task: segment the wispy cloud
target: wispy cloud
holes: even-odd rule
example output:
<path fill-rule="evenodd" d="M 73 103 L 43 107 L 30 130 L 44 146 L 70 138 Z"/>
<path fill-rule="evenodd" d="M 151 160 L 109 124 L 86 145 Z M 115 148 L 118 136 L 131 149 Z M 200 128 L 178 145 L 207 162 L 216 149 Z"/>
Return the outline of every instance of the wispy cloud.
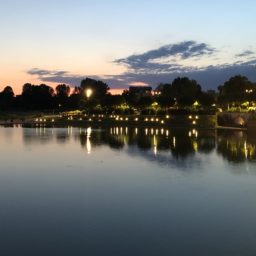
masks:
<path fill-rule="evenodd" d="M 246 57 L 251 56 L 255 54 L 256 53 L 250 50 L 246 50 L 234 56 L 237 57 Z"/>
<path fill-rule="evenodd" d="M 45 76 L 63 76 L 67 74 L 68 73 L 67 71 L 63 71 L 49 70 L 34 68 L 33 68 L 26 72 L 31 75 L 36 75 L 44 77 Z"/>
<path fill-rule="evenodd" d="M 73 74 L 68 71 L 60 70 L 50 70 L 35 68 L 33 68 L 29 70 L 28 69 L 27 73 L 34 76 L 37 76 L 40 81 L 44 82 L 63 83 L 64 83 L 76 86 L 80 85 L 80 83 L 82 82 L 80 81 L 87 77 L 82 75 Z M 96 79 L 100 78 L 97 76 L 89 76 Z"/>

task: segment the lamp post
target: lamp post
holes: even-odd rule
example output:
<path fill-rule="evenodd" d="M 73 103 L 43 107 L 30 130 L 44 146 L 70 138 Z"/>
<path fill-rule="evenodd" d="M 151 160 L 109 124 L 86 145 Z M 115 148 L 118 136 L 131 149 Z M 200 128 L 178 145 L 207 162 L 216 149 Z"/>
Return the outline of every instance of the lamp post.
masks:
<path fill-rule="evenodd" d="M 86 103 L 88 114 L 90 114 L 90 101 L 89 100 L 93 92 L 92 89 L 88 88 L 85 90 L 85 94 L 87 99 Z"/>

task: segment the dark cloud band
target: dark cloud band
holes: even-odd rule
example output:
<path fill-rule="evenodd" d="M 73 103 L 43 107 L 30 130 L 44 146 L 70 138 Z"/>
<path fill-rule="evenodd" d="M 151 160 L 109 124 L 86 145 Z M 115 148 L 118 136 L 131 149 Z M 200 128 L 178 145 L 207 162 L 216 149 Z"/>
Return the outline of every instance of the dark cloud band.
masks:
<path fill-rule="evenodd" d="M 253 56 L 254 52 L 248 50 L 235 56 L 243 58 L 235 61 L 231 64 L 219 65 L 204 67 L 181 66 L 179 63 L 174 61 L 169 63 L 156 62 L 157 60 L 170 57 L 178 57 L 182 59 L 187 59 L 195 57 L 200 58 L 204 56 L 208 56 L 214 54 L 217 50 L 204 43 L 198 43 L 194 41 L 187 41 L 177 44 L 171 44 L 146 52 L 142 54 L 132 55 L 126 58 L 118 59 L 113 62 L 120 65 L 126 65 L 128 68 L 127 72 L 119 75 L 95 76 L 88 76 L 98 80 L 103 80 L 110 85 L 111 88 L 126 88 L 131 84 L 147 84 L 154 87 L 161 82 L 165 83 L 170 82 L 178 76 L 187 76 L 198 81 L 204 89 L 214 89 L 232 76 L 239 74 L 247 76 L 251 81 L 256 81 L 256 59 L 252 58 L 244 60 L 245 56 Z M 61 70 L 48 70 L 33 68 L 26 73 L 36 76 L 43 82 L 65 83 L 71 85 L 76 86 L 80 85 L 81 80 L 87 76 L 79 75 L 75 75 L 67 71 Z"/>

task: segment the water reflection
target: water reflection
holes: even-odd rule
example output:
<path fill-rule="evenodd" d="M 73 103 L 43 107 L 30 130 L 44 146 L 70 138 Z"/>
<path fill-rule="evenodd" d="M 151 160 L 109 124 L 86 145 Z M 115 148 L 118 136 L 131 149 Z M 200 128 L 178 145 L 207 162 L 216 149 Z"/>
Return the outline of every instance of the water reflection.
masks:
<path fill-rule="evenodd" d="M 71 127 L 54 129 L 54 128 L 39 127 L 34 129 L 23 129 L 23 140 L 25 144 L 33 144 L 37 143 L 42 144 L 48 143 L 54 140 L 58 143 L 66 143 L 70 140 L 78 141 L 89 155 L 100 146 L 107 146 L 114 150 L 125 150 L 130 154 L 136 154 L 146 158 L 146 159 L 159 161 L 168 163 L 169 159 L 184 160 L 195 157 L 199 154 L 209 154 L 216 150 L 217 154 L 221 156 L 226 160 L 230 162 L 237 163 L 248 161 L 255 161 L 256 157 L 256 140 L 253 135 L 242 131 L 224 131 L 187 129 L 172 129 L 136 127 L 111 127 L 103 129 L 95 129 L 91 127 L 85 128 L 77 128 Z"/>
<path fill-rule="evenodd" d="M 237 163 L 239 163 L 247 161 L 255 161 L 256 159 L 256 153 L 255 149 L 256 145 L 256 141 L 255 136 L 252 135 L 254 134 L 246 133 L 241 131 L 227 132 L 229 131 L 218 132 L 217 145 L 217 152 L 224 158 L 230 162 Z"/>
<path fill-rule="evenodd" d="M 216 131 L 189 129 L 179 130 L 142 127 L 110 127 L 101 129 L 92 127 L 77 128 L 73 127 L 59 128 L 20 128 L 0 128 L 1 142 L 0 202 L 2 207 L 2 228 L 5 232 L 2 238 L 3 255 L 52 255 L 52 251 L 57 255 L 121 255 L 125 256 L 136 255 L 193 255 L 204 256 L 221 255 L 225 256 L 236 255 L 255 255 L 255 216 L 256 212 L 255 197 L 256 192 L 255 159 L 255 149 L 256 141 L 253 134 L 235 131 Z"/>

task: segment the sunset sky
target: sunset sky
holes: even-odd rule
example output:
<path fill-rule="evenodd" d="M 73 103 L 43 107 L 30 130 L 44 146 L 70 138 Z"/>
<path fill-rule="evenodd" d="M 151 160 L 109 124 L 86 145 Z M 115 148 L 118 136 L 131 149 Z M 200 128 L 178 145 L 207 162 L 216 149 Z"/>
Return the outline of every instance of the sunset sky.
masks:
<path fill-rule="evenodd" d="M 0 2 L 0 90 L 7 85 L 11 85 L 16 93 L 20 93 L 22 86 L 26 81 L 35 84 L 44 83 L 54 86 L 59 83 L 66 83 L 76 87 L 84 77 L 92 77 L 107 82 L 111 88 L 124 88 L 134 84 L 155 86 L 161 82 L 171 82 L 176 76 L 187 76 L 197 80 L 204 89 L 215 88 L 232 75 L 241 74 L 256 82 L 256 23 L 255 18 L 256 0 L 204 0 L 165 0 L 132 0 L 128 1 L 108 0 L 46 0 L 42 1 L 28 0 L 9 0 Z"/>

